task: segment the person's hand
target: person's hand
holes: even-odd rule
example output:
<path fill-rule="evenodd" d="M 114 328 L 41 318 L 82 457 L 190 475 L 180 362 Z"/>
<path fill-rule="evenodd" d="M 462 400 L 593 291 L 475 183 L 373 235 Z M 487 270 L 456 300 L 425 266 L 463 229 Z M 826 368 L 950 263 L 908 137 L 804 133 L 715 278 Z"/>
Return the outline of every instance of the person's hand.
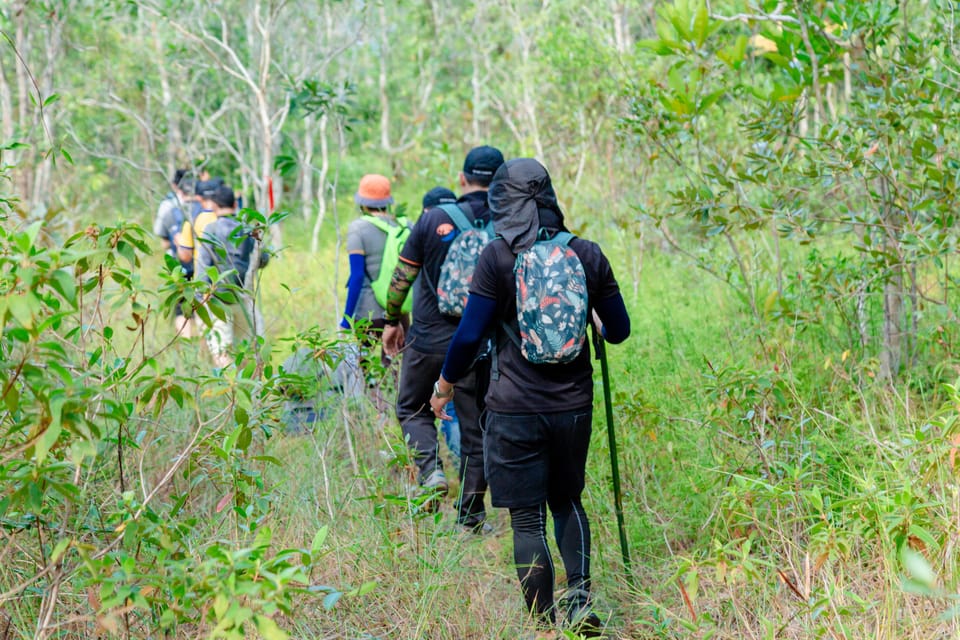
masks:
<path fill-rule="evenodd" d="M 393 357 L 397 355 L 402 347 L 404 342 L 404 328 L 399 324 L 394 325 L 385 325 L 382 333 L 383 349 L 385 354 L 389 357 Z"/>
<path fill-rule="evenodd" d="M 434 389 L 430 399 L 430 404 L 433 412 L 436 417 L 442 420 L 452 420 L 451 416 L 446 411 L 446 406 L 452 400 L 454 389 L 453 385 L 449 383 L 441 377 L 435 384 Z M 437 395 L 438 389 L 441 395 Z"/>
<path fill-rule="evenodd" d="M 601 337 L 603 336 L 603 324 L 597 313 L 595 309 L 592 309 L 592 321 L 597 332 L 597 335 Z"/>

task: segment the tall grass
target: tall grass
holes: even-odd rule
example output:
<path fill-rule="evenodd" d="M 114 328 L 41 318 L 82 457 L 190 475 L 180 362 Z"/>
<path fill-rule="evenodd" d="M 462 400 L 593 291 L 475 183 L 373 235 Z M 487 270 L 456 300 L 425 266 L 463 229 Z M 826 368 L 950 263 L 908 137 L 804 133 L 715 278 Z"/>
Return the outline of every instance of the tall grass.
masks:
<path fill-rule="evenodd" d="M 593 529 L 593 577 L 598 609 L 610 623 L 610 638 L 922 638 L 955 636 L 957 515 L 960 503 L 955 484 L 960 390 L 940 384 L 950 365 L 892 388 L 871 385 L 868 363 L 852 361 L 828 335 L 749 317 L 727 285 L 707 278 L 678 255 L 604 242 L 621 282 L 634 325 L 631 340 L 608 349 L 633 576 L 621 560 L 611 486 L 610 460 L 599 386 L 585 502 Z M 126 465 L 145 486 L 154 486 L 200 422 L 218 425 L 203 437 L 203 451 L 170 480 L 157 511 L 190 520 L 182 548 L 200 564 L 211 541 L 242 550 L 267 529 L 274 549 L 311 549 L 308 580 L 316 595 L 298 594 L 291 612 L 274 618 L 297 638 L 514 638 L 529 629 L 512 564 L 508 516 L 491 508 L 496 535 L 480 537 L 458 529 L 450 498 L 434 513 L 417 495 L 411 462 L 391 410 L 366 397 L 348 400 L 331 396 L 323 419 L 308 433 L 284 432 L 281 397 L 268 379 L 310 330 L 334 341 L 346 264 L 330 232 L 320 254 L 310 255 L 294 241 L 262 273 L 260 297 L 267 323 L 265 385 L 248 408 L 237 391 L 245 382 L 232 374 L 214 379 L 200 340 L 172 340 L 172 321 L 152 316 L 139 348 L 195 386 L 197 409 L 169 407 L 153 419 L 130 424 Z M 1 611 L 21 637 L 28 637 L 37 611 L 29 598 L 5 602 Z M 137 625 L 112 626 L 93 616 L 84 625 L 63 623 L 63 637 L 130 634 Z M 229 452 L 238 406 L 257 428 L 242 460 Z M 23 579 L 16 563 L 0 567 L 0 586 Z M 141 274 L 149 288 L 160 263 L 154 257 Z M 203 625 L 177 627 L 184 637 L 210 633 Z M 380 390 L 392 398 L 394 375 L 383 372 Z M 646 252 L 629 260 L 639 271 L 621 270 L 626 250 Z M 79 610 L 96 602 L 80 593 L 68 596 Z M 112 484 L 111 467 L 105 460 L 101 481 Z M 120 327 L 123 314 L 104 320 Z"/>
<path fill-rule="evenodd" d="M 609 455 L 599 391 L 585 502 L 594 530 L 594 575 L 598 606 L 610 617 L 613 637 L 670 637 L 776 638 L 841 637 L 927 638 L 954 634 L 957 626 L 947 612 L 955 582 L 956 490 L 952 488 L 952 409 L 936 414 L 947 397 L 939 388 L 919 396 L 907 385 L 890 390 L 857 384 L 856 367 L 813 328 L 801 333 L 775 325 L 757 326 L 725 284 L 705 277 L 679 256 L 647 251 L 636 284 L 622 277 L 634 330 L 629 342 L 609 349 L 627 528 L 633 557 L 633 582 L 621 562 L 611 490 Z M 362 401 L 306 436 L 271 438 L 264 449 L 284 462 L 267 475 L 274 493 L 272 517 L 282 523 L 284 543 L 301 545 L 320 525 L 330 525 L 330 571 L 317 579 L 347 586 L 377 582 L 367 595 L 341 600 L 330 612 L 309 603 L 293 623 L 303 636 L 473 638 L 514 637 L 525 625 L 513 569 L 507 514 L 491 511 L 500 533 L 479 539 L 457 533 L 449 502 L 436 514 L 418 513 L 408 500 L 413 482 L 396 423 Z M 277 351 L 281 338 L 316 323 L 332 327 L 340 311 L 330 303 L 339 255 L 328 245 L 318 257 L 290 248 L 264 274 L 262 297 Z M 903 559 L 917 553 L 937 578 L 917 595 L 902 585 L 916 582 Z M 607 248 L 615 268 L 626 262 L 615 242 Z M 357 473 L 346 454 L 348 437 L 360 463 Z"/>

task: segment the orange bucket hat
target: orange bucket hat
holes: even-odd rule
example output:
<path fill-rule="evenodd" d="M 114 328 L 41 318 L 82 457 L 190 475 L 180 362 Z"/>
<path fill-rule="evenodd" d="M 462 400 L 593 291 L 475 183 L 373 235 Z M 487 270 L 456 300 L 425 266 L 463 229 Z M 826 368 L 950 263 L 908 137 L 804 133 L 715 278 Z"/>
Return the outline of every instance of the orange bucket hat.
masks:
<path fill-rule="evenodd" d="M 395 203 L 391 193 L 391 187 L 389 179 L 383 175 L 375 174 L 366 174 L 360 181 L 358 189 L 354 197 L 355 202 L 359 205 L 374 208 L 383 208 Z"/>

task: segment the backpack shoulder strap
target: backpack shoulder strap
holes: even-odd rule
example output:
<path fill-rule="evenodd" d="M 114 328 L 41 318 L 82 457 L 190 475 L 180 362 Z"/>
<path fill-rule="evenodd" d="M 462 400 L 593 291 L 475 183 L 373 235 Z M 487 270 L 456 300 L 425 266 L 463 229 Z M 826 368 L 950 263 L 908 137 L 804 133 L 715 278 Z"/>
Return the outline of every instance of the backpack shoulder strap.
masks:
<path fill-rule="evenodd" d="M 564 245 L 568 245 L 576 236 L 569 232 L 565 231 L 559 231 L 554 235 L 552 239 L 556 242 L 560 243 Z"/>
<path fill-rule="evenodd" d="M 402 216 L 395 218 L 397 225 L 391 225 L 385 220 L 376 216 L 366 214 L 361 217 L 363 219 L 389 235 L 402 235 L 403 232 L 409 232 L 408 219 Z"/>
<path fill-rule="evenodd" d="M 375 216 L 365 214 L 361 218 L 387 234 L 390 230 L 390 225 L 385 221 Z"/>
<path fill-rule="evenodd" d="M 441 204 L 437 206 L 448 214 L 460 231 L 465 231 L 473 227 L 471 220 L 467 218 L 465 211 L 459 204 Z"/>

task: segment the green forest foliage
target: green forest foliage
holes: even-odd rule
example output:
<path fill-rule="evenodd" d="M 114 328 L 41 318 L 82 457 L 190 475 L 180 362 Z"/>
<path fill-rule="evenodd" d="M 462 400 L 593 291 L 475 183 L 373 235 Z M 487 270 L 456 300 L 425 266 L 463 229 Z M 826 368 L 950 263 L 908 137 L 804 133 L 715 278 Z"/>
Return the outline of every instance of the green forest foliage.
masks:
<path fill-rule="evenodd" d="M 4 327 L 0 343 L 0 637 L 516 638 L 526 626 L 510 563 L 509 535 L 470 540 L 454 530 L 448 506 L 433 514 L 412 489 L 409 460 L 392 416 L 369 399 L 333 395 L 325 378 L 287 372 L 282 363 L 296 348 L 308 348 L 323 369 L 335 369 L 355 339 L 334 333 L 344 277 L 339 246 L 358 176 L 373 171 L 392 176 L 398 200 L 415 212 L 422 192 L 438 184 L 453 186 L 465 150 L 482 142 L 541 159 L 550 170 L 572 229 L 601 243 L 615 267 L 634 323 L 631 340 L 609 350 L 632 574 L 620 559 L 600 392 L 585 501 L 594 526 L 594 587 L 612 638 L 931 638 L 957 635 L 957 451 L 960 447 L 956 304 L 957 117 L 956 14 L 947 1 L 521 2 L 294 3 L 244 0 L 230 10 L 219 2 L 50 0 L 0 6 L 4 53 L 0 58 L 0 306 Z M 276 256 L 257 282 L 269 331 L 223 372 L 214 372 L 199 340 L 175 336 L 170 321 L 175 300 L 210 293 L 202 283 L 186 282 L 149 233 L 151 216 L 176 166 L 209 169 L 239 187 L 253 206 L 246 223 L 267 229 Z M 324 417 L 311 433 L 287 434 L 286 412 L 293 393 L 321 397 Z M 390 398 L 395 380 L 386 370 L 377 376 L 379 393 Z M 263 209 L 271 181 L 280 205 L 272 217 Z M 492 514 L 503 534 L 507 514 Z"/>

